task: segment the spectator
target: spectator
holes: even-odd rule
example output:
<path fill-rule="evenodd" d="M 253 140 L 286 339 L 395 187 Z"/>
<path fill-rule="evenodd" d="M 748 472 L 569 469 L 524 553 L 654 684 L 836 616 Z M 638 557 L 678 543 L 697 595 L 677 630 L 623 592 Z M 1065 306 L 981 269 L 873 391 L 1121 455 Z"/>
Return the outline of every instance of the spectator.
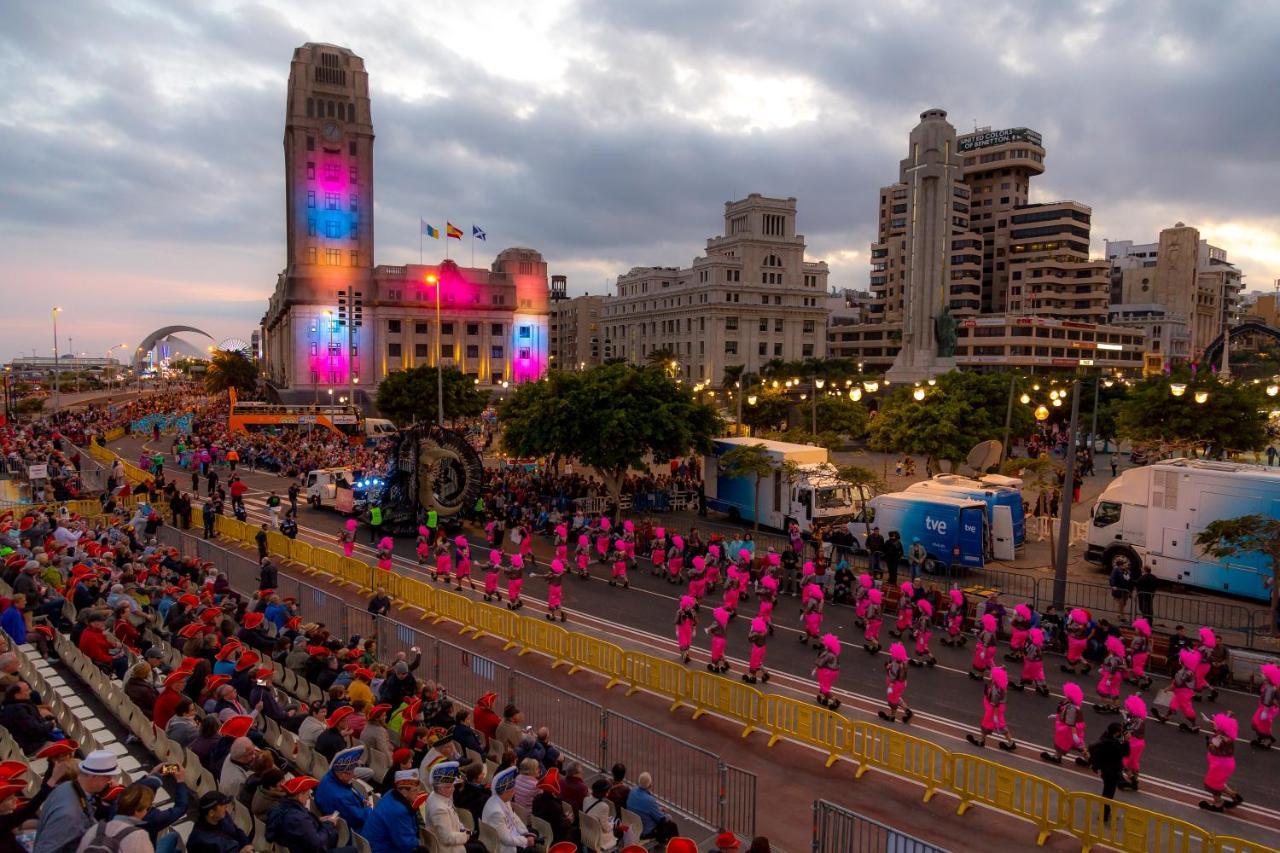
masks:
<path fill-rule="evenodd" d="M 79 638 L 78 648 L 101 669 L 118 679 L 122 679 L 128 667 L 128 661 L 118 641 L 105 633 L 106 615 L 99 611 L 94 611 L 88 616 L 86 625 Z"/>
<path fill-rule="evenodd" d="M 390 706 L 383 704 L 377 704 L 370 708 L 367 715 L 367 722 L 360 734 L 359 741 L 371 752 L 377 752 L 387 756 L 391 756 L 392 750 L 390 733 L 386 724 L 387 714 L 391 711 Z"/>
<path fill-rule="evenodd" d="M 14 595 L 0 613 L 0 629 L 11 638 L 16 645 L 24 645 L 27 641 L 27 626 L 24 611 L 26 603 L 26 596 L 20 593 Z M 4 601 L 0 599 L 0 606 Z"/>
<path fill-rule="evenodd" d="M 310 706 L 308 714 L 302 721 L 298 729 L 299 740 L 308 747 L 314 749 L 319 735 L 327 730 L 326 721 L 327 714 L 325 704 L 319 701 Z"/>
<path fill-rule="evenodd" d="M 487 740 L 493 740 L 496 736 L 497 730 L 503 719 L 493 712 L 493 706 L 497 699 L 497 693 L 489 692 L 480 697 L 473 711 L 473 727 Z"/>
<path fill-rule="evenodd" d="M 647 772 L 642 772 L 638 778 L 636 787 L 632 789 L 627 799 L 626 808 L 639 816 L 642 822 L 641 839 L 652 839 L 663 845 L 671 838 L 679 834 L 677 826 L 662 808 L 652 793 L 652 776 Z"/>
<path fill-rule="evenodd" d="M 252 742 L 247 736 L 236 736 L 232 743 L 226 759 L 222 765 L 218 783 L 218 791 L 231 796 L 236 796 L 249 777 L 249 772 L 257 756 L 257 751 Z"/>
<path fill-rule="evenodd" d="M 59 784 L 76 776 L 77 772 L 74 760 L 51 761 L 46 768 L 43 778 L 35 795 L 23 803 L 18 799 L 26 790 L 25 780 L 17 784 L 0 785 L 0 849 L 8 853 L 24 853 L 25 849 L 18 844 L 14 836 L 27 822 L 38 818 L 46 800 Z"/>
<path fill-rule="evenodd" d="M 507 749 L 515 751 L 520 744 L 524 734 L 523 724 L 524 720 L 522 712 L 513 704 L 509 704 L 504 708 L 502 721 L 496 728 L 495 735 L 499 742 Z"/>
<path fill-rule="evenodd" d="M 153 677 L 151 665 L 144 661 L 136 664 L 130 671 L 124 683 L 124 689 L 125 693 L 149 719 L 153 716 L 155 705 L 159 694 L 153 682 Z"/>
<path fill-rule="evenodd" d="M 207 769 L 211 767 L 211 759 L 214 749 L 219 743 L 222 737 L 219 732 L 220 722 L 216 716 L 210 714 L 201 719 L 198 733 L 188 748 L 198 756 L 202 764 Z"/>
<path fill-rule="evenodd" d="M 867 535 L 865 544 L 869 555 L 869 570 L 872 575 L 878 577 L 881 571 L 881 565 L 885 543 L 885 539 L 877 526 L 873 526 L 871 532 Z"/>
<path fill-rule="evenodd" d="M 352 731 L 349 718 L 355 711 L 349 706 L 345 705 L 335 709 L 328 717 L 326 723 L 326 728 L 317 738 L 315 744 L 315 751 L 327 759 L 332 761 L 339 751 L 349 748 L 353 745 Z"/>
<path fill-rule="evenodd" d="M 376 616 L 388 616 L 391 609 L 392 603 L 384 588 L 379 587 L 374 595 L 370 600 L 368 606 L 368 612 Z"/>
<path fill-rule="evenodd" d="M 455 713 L 452 731 L 453 740 L 464 750 L 469 750 L 483 757 L 486 751 L 480 740 L 480 736 L 470 725 L 471 712 L 465 708 L 461 708 Z"/>
<path fill-rule="evenodd" d="M 610 780 L 601 777 L 592 782 L 590 793 L 585 799 L 580 810 L 580 814 L 585 814 L 596 818 L 605 829 L 616 831 L 617 819 L 619 812 L 617 807 L 607 796 L 610 786 Z"/>
<path fill-rule="evenodd" d="M 517 780 L 517 771 L 513 768 L 508 768 L 495 775 L 493 782 L 493 794 L 485 804 L 482 817 L 483 822 L 494 828 L 498 836 L 499 849 L 493 853 L 515 853 L 515 851 L 534 847 L 537 838 L 527 827 L 511 806 L 515 793 L 515 784 Z"/>
<path fill-rule="evenodd" d="M 366 822 L 363 834 L 371 849 L 380 853 L 416 853 L 420 851 L 417 816 L 415 805 L 416 795 L 420 789 L 417 771 L 411 768 L 397 772 L 393 789 L 381 797 Z"/>
<path fill-rule="evenodd" d="M 315 802 L 321 813 L 336 812 L 355 832 L 361 832 L 371 811 L 370 802 L 352 787 L 356 777 L 355 771 L 364 753 L 363 745 L 339 751 L 333 758 L 329 768 L 314 792 Z"/>
<path fill-rule="evenodd" d="M 545 821 L 551 826 L 553 834 L 552 842 L 556 843 L 569 840 L 569 835 L 573 827 L 572 811 L 561 797 L 562 789 L 559 769 L 553 767 L 547 770 L 537 787 L 538 792 L 533 801 L 531 813 Z"/>
<path fill-rule="evenodd" d="M 626 808 L 631 791 L 631 787 L 625 782 L 627 770 L 625 765 L 621 763 L 615 763 L 611 769 L 611 784 L 607 794 L 608 799 L 612 802 L 620 813 L 622 809 Z"/>
<path fill-rule="evenodd" d="M 714 853 L 737 853 L 741 848 L 741 841 L 731 832 L 725 831 L 719 833 L 714 840 Z"/>
<path fill-rule="evenodd" d="M 41 812 L 33 853 L 64 853 L 75 849 L 96 821 L 96 810 L 100 795 L 108 788 L 120 771 L 115 754 L 107 750 L 97 750 L 90 753 L 80 765 L 76 778 L 58 785 L 48 797 Z"/>
<path fill-rule="evenodd" d="M 518 775 L 514 783 L 514 803 L 527 811 L 532 808 L 532 803 L 537 791 L 538 783 L 542 770 L 536 759 L 527 757 L 518 764 Z"/>
<path fill-rule="evenodd" d="M 198 800 L 195 822 L 185 844 L 188 853 L 253 853 L 252 839 L 237 827 L 227 809 L 233 798 L 216 791 L 208 791 Z"/>
<path fill-rule="evenodd" d="M 259 778 L 258 785 L 253 794 L 250 807 L 252 813 L 257 820 L 264 821 L 272 810 L 281 802 L 285 795 L 283 784 L 285 780 L 285 771 L 279 768 L 273 767 L 264 771 Z"/>
<path fill-rule="evenodd" d="M 1117 612 L 1123 616 L 1128 613 L 1128 605 L 1130 596 L 1135 585 L 1135 580 L 1132 576 L 1130 568 L 1126 565 L 1122 566 L 1118 565 L 1111 570 L 1109 577 L 1110 594 L 1114 601 Z"/>
<path fill-rule="evenodd" d="M 259 562 L 265 568 L 268 563 L 268 524 L 264 522 L 260 526 L 254 537 L 257 548 Z M 276 583 L 268 583 L 260 577 L 260 589 L 276 589 Z"/>
<path fill-rule="evenodd" d="M 909 550 L 908 558 L 911 582 L 915 582 L 923 572 L 924 563 L 928 556 L 927 551 L 920 541 L 918 537 L 914 537 Z"/>
<path fill-rule="evenodd" d="M 1133 584 L 1136 591 L 1137 604 L 1140 614 L 1150 621 L 1153 617 L 1153 609 L 1154 595 L 1160 583 L 1149 566 L 1144 565 L 1139 576 Z"/>
<path fill-rule="evenodd" d="M 416 646 L 411 650 L 415 655 L 412 664 L 403 659 L 396 661 L 392 668 L 391 674 L 383 681 L 378 694 L 378 701 L 397 709 L 402 702 L 418 693 L 418 685 L 416 679 L 412 673 L 419 665 L 421 658 L 420 650 Z"/>
<path fill-rule="evenodd" d="M 456 762 L 445 761 L 437 764 L 429 770 L 432 789 L 425 806 L 426 827 L 433 832 L 436 840 L 436 853 L 486 853 L 484 846 L 464 827 L 454 806 L 452 796 L 459 768 Z"/>
<path fill-rule="evenodd" d="M 51 714 L 34 703 L 31 689 L 28 683 L 20 680 L 12 684 L 5 690 L 3 706 L 0 706 L 0 725 L 7 729 L 25 755 L 33 755 L 45 745 L 55 739 L 53 735 L 55 724 Z"/>
<path fill-rule="evenodd" d="M 751 845 L 747 848 L 747 853 L 772 853 L 772 849 L 769 841 L 766 837 L 758 836 L 753 839 Z"/>
<path fill-rule="evenodd" d="M 537 732 L 537 741 L 543 755 L 542 762 L 544 766 L 548 768 L 555 767 L 560 768 L 563 764 L 563 759 L 558 749 L 550 742 L 549 729 L 545 726 L 541 726 Z"/>
<path fill-rule="evenodd" d="M 267 840 L 286 849 L 290 853 L 319 853 L 323 851 L 336 850 L 352 853 L 353 847 L 336 848 L 338 817 L 332 813 L 318 818 L 310 809 L 312 793 L 319 783 L 315 778 L 300 774 L 291 778 L 284 783 L 285 797 L 277 807 L 269 814 L 266 827 Z"/>
<path fill-rule="evenodd" d="M 174 832 L 160 838 L 160 832 L 186 818 L 188 809 L 189 796 L 182 767 L 178 765 L 172 774 L 164 774 L 165 764 L 154 767 L 150 774 L 142 777 L 138 782 L 151 788 L 154 794 L 158 793 L 164 785 L 165 778 L 171 780 L 170 791 L 171 798 L 168 806 L 163 808 L 155 806 L 153 797 L 152 807 L 143 817 L 142 822 L 157 853 L 173 853 L 179 849 L 180 837 Z M 119 807 L 117 800 L 117 812 Z"/>
<path fill-rule="evenodd" d="M 109 820 L 100 822 L 81 839 L 77 849 L 81 851 L 112 848 L 122 853 L 154 853 L 155 849 L 142 820 L 150 808 L 155 796 L 155 789 L 141 782 L 135 782 L 121 793 L 115 803 L 115 816 Z"/>
<path fill-rule="evenodd" d="M 1090 747 L 1088 753 L 1090 765 L 1094 771 L 1100 774 L 1103 784 L 1102 796 L 1108 801 L 1112 800 L 1123 777 L 1123 760 L 1129 756 L 1130 748 L 1122 723 L 1114 722 L 1108 726 L 1101 739 Z M 1110 822 L 1111 808 L 1108 803 L 1104 808 L 1103 823 Z"/>
<path fill-rule="evenodd" d="M 582 810 L 585 800 L 590 792 L 584 780 L 581 766 L 577 762 L 572 761 L 565 763 L 563 776 L 561 780 L 561 798 L 572 807 L 575 815 Z"/>
<path fill-rule="evenodd" d="M 903 545 L 898 531 L 890 531 L 888 538 L 884 545 L 883 552 L 889 584 L 891 588 L 896 588 L 898 584 L 897 578 L 900 563 L 904 555 Z"/>
<path fill-rule="evenodd" d="M 472 764 L 463 768 L 461 784 L 455 786 L 453 798 L 455 806 L 459 809 L 471 812 L 476 823 L 480 822 L 484 807 L 490 796 L 490 790 L 484 785 L 485 767 L 481 764 Z"/>
<path fill-rule="evenodd" d="M 264 552 L 260 557 L 259 584 L 259 590 L 277 589 L 278 584 L 278 573 L 276 568 L 269 558 Z M 261 534 L 265 537 L 265 531 L 260 531 Z"/>

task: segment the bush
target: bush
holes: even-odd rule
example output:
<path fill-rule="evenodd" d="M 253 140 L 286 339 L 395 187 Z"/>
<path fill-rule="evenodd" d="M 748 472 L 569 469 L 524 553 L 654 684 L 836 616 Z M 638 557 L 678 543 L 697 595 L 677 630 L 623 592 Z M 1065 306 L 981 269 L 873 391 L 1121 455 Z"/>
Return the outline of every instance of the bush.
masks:
<path fill-rule="evenodd" d="M 18 401 L 14 406 L 15 413 L 20 414 L 29 414 L 38 413 L 43 410 L 45 401 L 43 398 L 35 397 L 28 397 Z"/>

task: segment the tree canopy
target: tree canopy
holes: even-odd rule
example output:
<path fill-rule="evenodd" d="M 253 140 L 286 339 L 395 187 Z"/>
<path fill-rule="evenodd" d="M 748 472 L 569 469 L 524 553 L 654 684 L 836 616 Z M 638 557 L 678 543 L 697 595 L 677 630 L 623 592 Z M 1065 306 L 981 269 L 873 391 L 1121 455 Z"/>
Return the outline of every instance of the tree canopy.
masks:
<path fill-rule="evenodd" d="M 204 379 L 205 387 L 210 394 L 218 394 L 234 388 L 238 393 L 251 392 L 256 389 L 258 378 L 258 367 L 240 351 L 215 350 L 212 354 Z"/>
<path fill-rule="evenodd" d="M 401 427 L 415 422 L 436 423 L 438 411 L 436 367 L 420 366 L 389 373 L 378 387 L 377 406 L 380 413 Z M 443 371 L 444 399 L 444 415 L 447 421 L 475 417 L 481 414 L 489 403 L 489 392 L 479 388 L 473 380 L 454 367 L 445 367 Z"/>
<path fill-rule="evenodd" d="M 622 481 L 629 469 L 642 470 L 647 456 L 664 461 L 693 451 L 707 452 L 721 425 L 715 410 L 695 400 L 691 389 L 672 380 L 662 371 L 614 363 L 572 373 L 555 371 L 543 380 L 522 385 L 499 407 L 503 444 L 508 452 L 521 457 L 574 458 L 599 472 L 616 501 L 620 497 Z"/>
<path fill-rule="evenodd" d="M 932 461 L 947 460 L 954 466 L 963 461 L 974 446 L 982 441 L 1003 439 L 1009 384 L 1007 375 L 953 371 L 939 377 L 935 386 L 927 387 L 923 400 L 915 401 L 912 387 L 898 385 L 882 403 L 878 415 L 870 420 L 869 445 L 875 451 L 926 455 Z M 1012 415 L 1011 436 L 1028 435 L 1032 424 L 1032 415 L 1026 406 L 1014 405 Z"/>
<path fill-rule="evenodd" d="M 844 396 L 829 396 L 823 395 L 818 398 L 816 406 L 817 412 L 817 422 L 819 430 L 833 432 L 860 439 L 866 434 L 869 417 L 867 409 L 859 402 L 851 400 Z"/>
<path fill-rule="evenodd" d="M 1280 520 L 1256 514 L 1212 521 L 1196 537 L 1196 544 L 1213 557 L 1223 559 L 1243 553 L 1256 552 L 1263 554 L 1270 560 L 1272 573 L 1270 584 L 1272 613 L 1276 612 L 1280 597 Z M 1277 630 L 1273 619 L 1273 631 Z"/>
<path fill-rule="evenodd" d="M 1159 446 L 1160 451 L 1210 449 L 1218 456 L 1225 451 L 1259 450 L 1265 446 L 1267 417 L 1263 387 L 1254 384 L 1225 382 L 1210 374 L 1191 375 L 1189 369 L 1181 368 L 1172 375 L 1148 377 L 1134 386 L 1127 397 L 1116 405 L 1116 431 L 1119 436 L 1136 444 Z M 1187 384 L 1186 391 L 1179 397 L 1172 396 L 1171 383 Z M 1196 392 L 1206 392 L 1208 396 L 1204 403 L 1196 403 Z"/>

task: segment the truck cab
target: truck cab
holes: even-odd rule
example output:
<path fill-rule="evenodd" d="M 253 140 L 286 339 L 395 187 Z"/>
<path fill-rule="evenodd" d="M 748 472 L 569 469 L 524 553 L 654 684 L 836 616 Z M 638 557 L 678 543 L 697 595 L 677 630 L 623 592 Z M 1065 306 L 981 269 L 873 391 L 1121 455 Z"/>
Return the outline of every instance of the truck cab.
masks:
<path fill-rule="evenodd" d="M 310 471 L 307 475 L 304 489 L 307 501 L 314 508 L 318 509 L 322 507 L 339 508 L 339 490 L 345 490 L 354 498 L 355 477 L 351 468 L 327 468 Z M 347 496 L 342 496 L 345 504 Z M 343 511 L 352 511 L 349 508 Z"/>

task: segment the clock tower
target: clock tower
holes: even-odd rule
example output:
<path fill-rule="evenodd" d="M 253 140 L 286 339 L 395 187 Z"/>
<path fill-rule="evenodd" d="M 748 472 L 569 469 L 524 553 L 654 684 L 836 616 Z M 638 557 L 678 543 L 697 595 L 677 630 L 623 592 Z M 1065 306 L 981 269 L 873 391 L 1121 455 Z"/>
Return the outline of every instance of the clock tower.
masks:
<path fill-rule="evenodd" d="M 370 270 L 373 265 L 373 134 L 367 76 L 362 59 L 345 48 L 327 44 L 309 43 L 294 50 L 289 79 L 284 141 L 286 173 L 287 274 L 317 274 L 316 266 L 324 269 L 326 279 L 347 277 L 354 270 Z M 335 268 L 344 268 L 348 274 L 337 274 Z"/>

